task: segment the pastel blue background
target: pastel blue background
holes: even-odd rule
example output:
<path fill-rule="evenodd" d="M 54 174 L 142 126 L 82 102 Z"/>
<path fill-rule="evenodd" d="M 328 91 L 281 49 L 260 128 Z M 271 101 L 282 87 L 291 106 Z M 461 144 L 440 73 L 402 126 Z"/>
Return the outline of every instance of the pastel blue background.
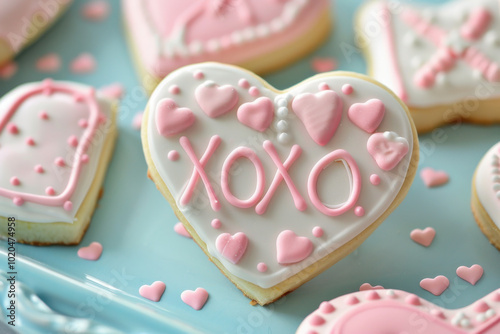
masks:
<path fill-rule="evenodd" d="M 454 125 L 421 137 L 421 167 L 430 167 L 447 171 L 451 181 L 443 187 L 427 189 L 418 176 L 404 201 L 373 235 L 353 253 L 319 276 L 268 307 L 250 306 L 249 301 L 207 258 L 194 242 L 175 233 L 173 227 L 177 220 L 168 204 L 146 175 L 147 168 L 143 156 L 139 133 L 131 127 L 132 117 L 146 106 L 147 98 L 139 84 L 124 37 L 119 2 L 111 0 L 112 14 L 106 21 L 95 23 L 84 20 L 80 13 L 84 1 L 75 1 L 67 14 L 41 38 L 15 59 L 20 69 L 12 79 L 0 81 L 0 95 L 22 83 L 44 79 L 47 75 L 36 71 L 35 60 L 48 53 L 56 51 L 63 59 L 63 69 L 50 76 L 55 79 L 74 80 L 99 87 L 115 82 L 123 83 L 127 93 L 122 101 L 119 124 L 120 132 L 115 152 L 104 186 L 104 193 L 81 246 L 97 240 L 105 246 L 101 259 L 96 262 L 82 260 L 75 255 L 79 247 L 38 247 L 18 245 L 18 279 L 28 285 L 52 308 L 66 315 L 93 317 L 125 332 L 145 333 L 198 331 L 208 333 L 293 333 L 307 313 L 315 310 L 321 301 L 357 290 L 365 282 L 408 291 L 448 308 L 462 307 L 500 287 L 500 252 L 491 245 L 476 225 L 470 209 L 471 178 L 478 161 L 488 149 L 500 139 L 500 126 Z M 361 55 L 354 45 L 353 14 L 362 1 L 340 0 L 331 8 L 335 20 L 334 31 L 327 43 L 307 58 L 279 72 L 264 77 L 277 88 L 286 88 L 314 74 L 309 62 L 314 56 L 335 57 L 340 69 L 364 73 L 366 67 Z M 202 311 L 195 311 L 180 300 L 182 290 L 203 287 L 211 294 Z M 95 73 L 75 75 L 68 70 L 70 61 L 83 52 L 90 52 L 98 61 Z M 420 279 L 446 275 L 452 283 L 441 297 L 435 297 L 419 287 Z M 138 296 L 139 287 L 157 280 L 165 281 L 167 288 L 160 302 L 156 304 Z M 458 266 L 476 264 L 483 266 L 485 275 L 474 287 L 458 278 L 454 272 Z M 427 249 L 411 241 L 409 235 L 414 228 L 434 227 L 438 233 L 432 245 Z M 0 242 L 0 270 L 5 264 L 5 242 Z M 50 332 L 40 329 L 21 327 L 20 332 Z M 354 48 L 354 53 L 346 57 L 341 47 Z M 103 290 L 112 293 L 102 298 Z"/>

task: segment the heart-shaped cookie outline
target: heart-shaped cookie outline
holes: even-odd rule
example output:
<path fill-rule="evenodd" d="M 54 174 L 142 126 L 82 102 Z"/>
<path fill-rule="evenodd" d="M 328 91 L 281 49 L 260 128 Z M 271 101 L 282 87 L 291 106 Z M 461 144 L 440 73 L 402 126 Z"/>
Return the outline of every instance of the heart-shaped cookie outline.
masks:
<path fill-rule="evenodd" d="M 264 297 L 263 294 L 269 293 L 272 289 L 258 286 L 245 279 L 240 278 L 234 275 L 226 268 L 228 262 L 214 255 L 214 246 L 210 252 L 207 248 L 207 243 L 201 238 L 182 212 L 187 208 L 181 204 L 180 208 L 177 203 L 179 193 L 173 196 L 171 191 L 166 186 L 160 175 L 151 155 L 150 144 L 150 134 L 152 137 L 152 130 L 149 129 L 151 115 L 150 106 L 155 104 L 157 99 L 165 95 L 159 92 L 175 83 L 180 85 L 178 85 L 186 98 L 191 95 L 186 93 L 190 90 L 184 89 L 181 85 L 179 80 L 181 71 L 185 73 L 187 81 L 191 81 L 195 80 L 200 86 L 204 81 L 213 79 L 210 74 L 210 71 L 235 71 L 235 77 L 231 77 L 235 80 L 230 82 L 237 87 L 241 95 L 241 89 L 246 89 L 242 86 L 238 87 L 238 83 L 242 77 L 251 84 L 244 87 L 250 87 L 257 86 L 261 90 L 272 93 L 261 93 L 261 96 L 267 96 L 266 94 L 272 94 L 273 98 L 276 96 L 283 96 L 293 91 L 304 92 L 299 88 L 303 85 L 315 86 L 316 91 L 323 90 L 326 85 L 320 85 L 319 89 L 317 83 L 326 80 L 341 80 L 341 78 L 352 79 L 361 84 L 368 85 L 374 89 L 381 92 L 386 100 L 396 104 L 398 109 L 400 109 L 398 116 L 408 122 L 409 140 L 411 139 L 411 143 L 410 147 L 411 153 L 404 159 L 406 165 L 406 162 L 412 161 L 408 169 L 404 171 L 406 178 L 401 181 L 401 187 L 395 196 L 394 201 L 388 204 L 387 210 L 376 219 L 359 234 L 357 240 L 364 240 L 389 214 L 400 203 L 401 199 L 406 193 L 415 175 L 415 170 L 416 166 L 414 162 L 418 157 L 418 142 L 416 138 L 416 131 L 409 117 L 408 111 L 405 106 L 394 94 L 368 77 L 354 73 L 344 72 L 335 72 L 316 76 L 288 89 L 283 91 L 279 91 L 273 88 L 262 79 L 247 71 L 234 66 L 218 64 L 219 63 L 204 63 L 185 67 L 175 72 L 164 80 L 164 81 L 153 94 L 148 104 L 145 114 L 146 124 L 149 124 L 143 127 L 141 136 L 146 159 L 150 168 L 148 172 L 150 176 L 155 182 L 162 193 L 174 207 L 178 213 L 181 220 L 187 226 L 189 230 L 194 229 L 193 238 L 202 248 L 209 257 L 211 261 L 215 263 L 224 274 L 228 277 L 248 296 L 261 304 L 266 304 L 273 301 L 278 298 L 283 294 L 283 290 L 278 292 L 274 291 Z M 188 147 L 184 145 L 190 143 L 189 139 L 185 138 L 181 139 L 184 144 L 179 150 L 189 152 L 189 156 L 182 156 L 180 160 L 192 161 L 200 159 L 196 168 L 202 168 L 212 158 L 213 152 L 217 151 L 217 147 L 220 143 L 220 138 L 215 134 L 207 145 L 208 137 L 204 144 L 198 144 L 195 151 L 194 146 Z M 292 273 L 281 281 L 285 285 L 287 291 L 295 289 L 303 283 L 303 280 L 298 282 L 293 278 L 301 275 L 311 278 L 319 272 L 324 270 L 340 259 L 337 258 L 325 257 L 317 261 L 311 266 L 318 270 L 314 273 L 310 272 L 311 268 L 307 268 L 298 273 Z M 347 254 L 356 248 L 357 244 L 353 242 L 347 242 L 338 248 Z M 201 71 L 209 73 L 204 75 L 202 80 L 193 78 L 193 73 Z M 236 118 L 234 114 L 230 113 L 219 118 L 225 122 L 227 122 L 226 118 Z M 222 81 L 214 80 L 218 83 L 227 85 L 229 78 Z M 280 160 L 284 161 L 286 156 L 282 155 L 286 153 L 279 152 Z M 366 213 L 361 207 L 357 212 L 362 216 Z M 206 195 L 204 184 L 198 184 L 200 188 Z M 284 105 L 276 99 L 277 108 Z M 217 211 L 221 208 L 217 206 L 212 206 L 213 210 Z M 240 98 L 240 104 L 248 101 Z M 334 91 L 341 92 L 341 86 Z M 205 183 L 198 178 L 197 183 Z M 284 183 L 279 187 L 287 188 Z M 308 142 L 315 143 L 309 137 Z M 246 261 L 246 254 L 241 263 Z M 220 201 L 216 200 L 217 205 L 220 205 Z M 198 176 L 198 171 L 192 174 Z M 225 227 L 227 222 L 222 220 Z M 176 78 L 176 80 L 171 81 L 170 78 Z M 377 167 L 379 172 L 382 173 L 381 169 Z M 232 229 L 233 233 L 239 231 Z M 205 114 L 205 120 L 209 118 Z M 218 218 L 216 216 L 208 219 Z M 369 161 L 374 161 L 371 157 Z M 190 163 L 190 168 L 194 167 Z M 308 195 L 306 191 L 303 195 Z M 249 244 L 253 246 L 251 240 Z M 190 134 L 191 129 L 187 130 Z M 279 114 L 279 110 L 275 111 Z M 330 141 L 335 141 L 335 138 Z"/>
<path fill-rule="evenodd" d="M 332 333 L 339 334 L 362 333 L 378 333 L 387 332 L 396 333 L 409 332 L 414 333 L 418 332 L 452 334 L 489 334 L 497 333 L 500 328 L 500 289 L 499 289 L 461 309 L 445 309 L 413 294 L 399 290 L 360 291 L 338 297 L 330 301 L 322 303 L 320 307 L 305 318 L 295 333 L 300 334 L 314 332 L 320 334 Z M 355 303 L 348 303 L 354 299 L 358 301 Z"/>

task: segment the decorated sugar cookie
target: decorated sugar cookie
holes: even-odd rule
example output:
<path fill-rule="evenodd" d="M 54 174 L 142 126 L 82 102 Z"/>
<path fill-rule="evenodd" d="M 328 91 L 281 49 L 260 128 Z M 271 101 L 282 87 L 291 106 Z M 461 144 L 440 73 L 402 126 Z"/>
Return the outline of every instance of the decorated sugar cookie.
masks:
<path fill-rule="evenodd" d="M 480 162 L 474 174 L 472 185 L 472 194 L 471 205 L 477 223 L 483 232 L 488 238 L 492 244 L 500 250 L 500 143 L 496 143 L 485 155 Z"/>
<path fill-rule="evenodd" d="M 10 0 L 0 0 L 0 67 L 12 58 L 26 46 L 38 38 L 66 9 L 72 1 L 70 0 L 62 0 L 45 2 L 43 1 L 21 0 L 12 1 Z"/>
<path fill-rule="evenodd" d="M 304 319 L 296 334 L 314 333 L 321 334 L 342 334 L 367 333 L 377 334 L 394 333 L 416 334 L 421 333 L 460 334 L 472 333 L 477 334 L 492 334 L 500 332 L 500 290 L 493 292 L 470 305 L 460 309 L 451 310 L 442 308 L 413 294 L 398 290 L 371 290 L 352 293 L 321 303 L 318 309 Z"/>
<path fill-rule="evenodd" d="M 143 85 L 151 92 L 161 79 L 170 72 L 185 65 L 207 61 L 217 61 L 242 66 L 260 74 L 281 68 L 303 56 L 315 48 L 325 40 L 330 31 L 329 4 L 328 0 L 191 0 L 175 1 L 153 0 L 144 1 L 122 0 L 126 31 Z"/>
<path fill-rule="evenodd" d="M 0 235 L 15 238 L 19 242 L 41 245 L 48 244 L 78 244 L 89 225 L 101 188 L 108 163 L 111 157 L 116 136 L 115 115 L 116 103 L 96 93 L 94 87 L 68 82 L 54 82 L 48 79 L 42 82 L 23 84 L 0 98 Z M 14 219 L 15 232 L 10 228 Z"/>
<path fill-rule="evenodd" d="M 403 199 L 413 179 L 418 160 L 418 145 L 415 131 L 404 104 L 385 88 L 365 76 L 341 72 L 318 75 L 285 91 L 278 91 L 253 74 L 236 67 L 214 63 L 205 63 L 185 67 L 172 73 L 163 80 L 152 95 L 143 119 L 142 138 L 150 175 L 192 237 L 229 279 L 249 297 L 261 304 L 268 304 L 312 278 L 355 249 Z"/>
<path fill-rule="evenodd" d="M 416 126 L 419 132 L 429 131 L 438 126 L 461 119 L 472 122 L 487 124 L 500 121 L 497 105 L 500 101 L 500 6 L 497 0 L 456 0 L 439 6 L 431 5 L 416 7 L 388 1 L 373 1 L 364 6 L 359 13 L 357 23 L 357 31 L 364 38 L 362 46 L 366 51 L 371 75 L 377 80 L 391 88 L 409 107 Z"/>

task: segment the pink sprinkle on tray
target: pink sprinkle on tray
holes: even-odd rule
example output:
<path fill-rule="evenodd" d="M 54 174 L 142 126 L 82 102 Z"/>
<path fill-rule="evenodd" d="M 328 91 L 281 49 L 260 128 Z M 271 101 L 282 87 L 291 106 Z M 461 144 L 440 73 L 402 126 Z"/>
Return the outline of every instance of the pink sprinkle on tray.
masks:
<path fill-rule="evenodd" d="M 89 53 L 82 53 L 73 60 L 70 65 L 70 68 L 72 72 L 78 74 L 82 74 L 89 73 L 94 71 L 96 67 L 96 62 L 94 56 Z"/>
<path fill-rule="evenodd" d="M 336 69 L 337 67 L 337 62 L 334 58 L 328 57 L 321 58 L 319 57 L 315 57 L 311 62 L 311 66 L 315 72 L 319 73 L 332 71 Z"/>
<path fill-rule="evenodd" d="M 439 171 L 432 169 L 434 168 L 426 167 L 428 168 L 423 168 L 420 173 L 420 176 L 426 186 L 430 188 L 431 187 L 435 187 L 440 186 L 447 183 L 449 180 L 449 174 L 444 171 Z"/>
<path fill-rule="evenodd" d="M 2 66 L 1 68 L 0 66 L 0 78 L 6 80 L 10 79 L 11 77 L 15 75 L 18 69 L 18 67 L 16 63 L 12 61 L 10 61 Z"/>
<path fill-rule="evenodd" d="M 105 96 L 112 99 L 120 99 L 123 97 L 125 90 L 122 84 L 118 83 L 114 83 L 100 88 L 99 91 L 100 92 Z"/>
<path fill-rule="evenodd" d="M 102 21 L 106 19 L 109 15 L 110 11 L 110 6 L 107 1 L 99 0 L 95 0 L 85 4 L 82 9 L 81 13 L 84 18 L 91 21 Z"/>
<path fill-rule="evenodd" d="M 59 55 L 55 53 L 50 53 L 38 59 L 36 63 L 36 67 L 38 71 L 46 73 L 51 72 L 57 72 L 61 67 L 61 59 Z"/>

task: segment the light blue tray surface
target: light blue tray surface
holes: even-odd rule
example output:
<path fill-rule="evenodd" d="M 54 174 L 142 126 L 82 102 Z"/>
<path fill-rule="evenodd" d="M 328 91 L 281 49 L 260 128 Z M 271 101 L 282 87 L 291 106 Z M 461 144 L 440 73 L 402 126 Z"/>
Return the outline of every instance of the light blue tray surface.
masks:
<path fill-rule="evenodd" d="M 111 1 L 112 13 L 106 21 L 95 23 L 84 20 L 80 13 L 84 1 L 75 1 L 66 15 L 45 35 L 16 58 L 19 68 L 17 74 L 9 80 L 0 81 L 0 95 L 25 82 L 41 80 L 47 76 L 35 69 L 35 60 L 50 52 L 57 52 L 63 59 L 63 69 L 50 77 L 55 79 L 74 80 L 100 87 L 117 81 L 125 86 L 127 93 L 122 102 L 119 121 L 120 131 L 115 153 L 104 184 L 104 193 L 81 246 L 97 240 L 105 247 L 101 259 L 96 262 L 81 260 L 76 254 L 79 247 L 38 247 L 18 245 L 18 279 L 33 291 L 53 310 L 72 317 L 88 317 L 121 331 L 139 333 L 198 331 L 208 333 L 293 333 L 305 316 L 317 308 L 321 301 L 357 290 L 364 282 L 408 291 L 448 308 L 462 307 L 500 287 L 500 252 L 491 245 L 476 225 L 470 209 L 471 178 L 477 164 L 485 152 L 500 139 L 500 127 L 464 125 L 444 127 L 441 136 L 444 140 L 437 142 L 432 134 L 421 136 L 421 162 L 419 168 L 430 167 L 447 171 L 450 175 L 450 183 L 439 188 L 427 189 L 418 175 L 405 200 L 359 249 L 319 276 L 268 307 L 251 306 L 248 299 L 210 262 L 194 242 L 175 233 L 172 226 L 178 222 L 169 205 L 146 175 L 147 168 L 143 156 L 139 133 L 131 127 L 132 117 L 146 106 L 147 98 L 139 84 L 123 34 L 119 1 Z M 286 88 L 314 74 L 309 63 L 314 56 L 336 57 L 339 69 L 365 73 L 366 64 L 358 51 L 347 57 L 343 54 L 341 45 L 354 47 L 353 14 L 362 1 L 340 0 L 332 8 L 335 24 L 334 32 L 326 43 L 312 55 L 281 71 L 264 77 L 278 88 Z M 97 70 L 92 74 L 76 75 L 68 71 L 69 62 L 82 52 L 91 52 L 97 59 Z M 203 287 L 211 294 L 202 311 L 195 311 L 180 300 L 182 290 Z M 450 286 L 441 297 L 436 297 L 420 288 L 420 279 L 444 275 L 450 279 Z M 165 282 L 167 287 L 160 303 L 153 303 L 139 296 L 139 287 L 157 280 Z M 455 276 L 458 266 L 476 264 L 483 266 L 485 274 L 475 287 Z M 414 228 L 434 227 L 438 233 L 431 247 L 425 248 L 411 241 L 409 235 Z M 0 243 L 0 270 L 6 264 L 5 241 Z M 48 332 L 24 323 L 26 327 L 16 328 L 23 332 Z"/>

